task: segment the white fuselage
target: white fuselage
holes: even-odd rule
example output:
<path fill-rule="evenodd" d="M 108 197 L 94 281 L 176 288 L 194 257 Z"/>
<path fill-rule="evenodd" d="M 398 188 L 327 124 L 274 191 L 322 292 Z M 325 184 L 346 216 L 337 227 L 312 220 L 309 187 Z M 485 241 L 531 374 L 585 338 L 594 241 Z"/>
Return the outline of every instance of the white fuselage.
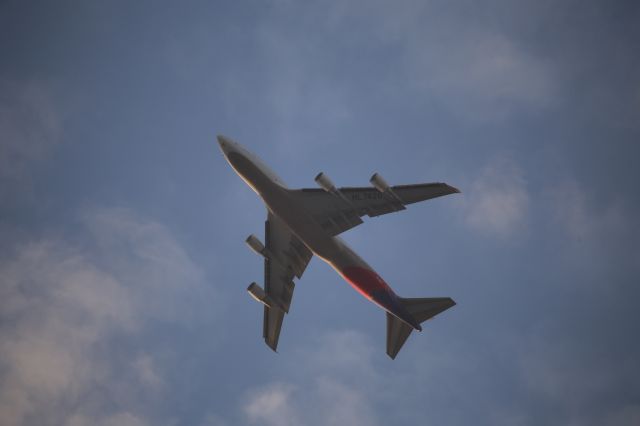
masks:
<path fill-rule="evenodd" d="M 370 267 L 338 237 L 328 235 L 305 208 L 291 196 L 289 191 L 280 178 L 255 156 L 236 143 L 226 139 L 222 148 L 229 163 L 242 178 L 263 200 L 269 211 L 286 223 L 293 233 L 316 255 L 328 263 L 340 273 L 341 268 L 350 265 Z"/>

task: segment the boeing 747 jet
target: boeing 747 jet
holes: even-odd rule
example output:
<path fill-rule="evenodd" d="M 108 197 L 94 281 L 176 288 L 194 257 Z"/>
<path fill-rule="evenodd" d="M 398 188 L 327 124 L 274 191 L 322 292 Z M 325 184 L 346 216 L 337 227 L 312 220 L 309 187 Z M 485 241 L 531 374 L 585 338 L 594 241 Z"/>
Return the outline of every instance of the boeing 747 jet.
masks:
<path fill-rule="evenodd" d="M 387 320 L 386 353 L 394 359 L 413 330 L 422 331 L 422 323 L 456 304 L 449 297 L 427 298 L 400 298 L 381 277 L 362 259 L 344 243 L 338 235 L 362 223 L 362 216 L 373 217 L 402 210 L 409 204 L 459 192 L 459 190 L 444 183 L 435 183 L 389 186 L 379 174 L 374 174 L 370 180 L 372 187 L 351 187 L 337 188 L 325 174 L 319 173 L 315 179 L 320 188 L 304 189 L 288 189 L 280 178 L 256 157 L 236 142 L 221 135 L 217 137 L 221 149 L 232 168 L 263 199 L 268 211 L 265 226 L 265 244 L 252 234 L 246 240 L 249 247 L 264 258 L 264 289 L 254 282 L 246 289 L 253 298 L 264 305 L 263 336 L 266 343 L 272 350 L 276 351 L 284 315 L 289 312 L 295 285 L 292 278 L 301 277 L 308 263 L 314 254 L 330 265 L 356 290 L 385 311 Z"/>

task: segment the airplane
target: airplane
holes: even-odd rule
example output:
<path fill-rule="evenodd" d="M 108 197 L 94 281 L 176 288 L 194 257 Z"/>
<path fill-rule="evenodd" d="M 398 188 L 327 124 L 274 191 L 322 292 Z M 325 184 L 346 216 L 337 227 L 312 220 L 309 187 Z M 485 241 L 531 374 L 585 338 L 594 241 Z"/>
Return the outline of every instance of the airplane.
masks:
<path fill-rule="evenodd" d="M 443 183 L 431 183 L 391 186 L 376 172 L 370 179 L 371 187 L 351 187 L 337 188 L 323 172 L 314 178 L 320 188 L 289 189 L 280 178 L 256 156 L 228 137 L 217 135 L 217 141 L 227 161 L 244 182 L 262 198 L 268 210 L 265 225 L 265 244 L 252 234 L 245 240 L 249 247 L 264 258 L 264 289 L 254 282 L 246 289 L 254 299 L 264 305 L 263 336 L 266 343 L 275 353 L 284 317 L 289 311 L 295 284 L 293 278 L 300 279 L 306 267 L 314 254 L 331 266 L 357 291 L 385 311 L 387 320 L 386 341 L 386 352 L 390 358 L 394 359 L 413 330 L 423 331 L 420 324 L 456 304 L 449 297 L 425 298 L 400 298 L 381 277 L 337 235 L 363 223 L 362 216 L 372 217 L 403 210 L 406 205 L 454 193 L 460 193 L 458 189 Z"/>

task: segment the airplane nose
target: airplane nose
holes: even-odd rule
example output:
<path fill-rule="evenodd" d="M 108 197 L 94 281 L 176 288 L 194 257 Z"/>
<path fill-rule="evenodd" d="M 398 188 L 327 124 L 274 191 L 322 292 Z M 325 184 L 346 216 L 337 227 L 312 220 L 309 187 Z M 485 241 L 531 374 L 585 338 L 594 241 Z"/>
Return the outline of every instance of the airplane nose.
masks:
<path fill-rule="evenodd" d="M 225 140 L 224 136 L 220 135 L 217 135 L 217 140 L 220 146 L 222 147 L 226 144 L 226 140 Z"/>
<path fill-rule="evenodd" d="M 229 141 L 222 135 L 217 135 L 217 140 L 221 149 L 225 153 L 227 152 L 231 145 Z"/>

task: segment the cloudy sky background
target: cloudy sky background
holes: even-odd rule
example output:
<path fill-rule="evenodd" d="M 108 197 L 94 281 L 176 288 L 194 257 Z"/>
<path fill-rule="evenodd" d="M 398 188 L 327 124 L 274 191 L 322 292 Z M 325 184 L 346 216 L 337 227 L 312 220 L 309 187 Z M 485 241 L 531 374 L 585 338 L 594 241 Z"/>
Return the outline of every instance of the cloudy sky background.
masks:
<path fill-rule="evenodd" d="M 552 1 L 395 1 L 219 2 L 3 2 L 0 9 L 0 414 L 3 425 L 371 425 L 419 423 L 437 425 L 636 425 L 640 423 L 639 271 L 640 157 L 640 11 L 636 2 Z M 266 209 L 227 165 L 214 140 L 218 132 L 232 137 L 263 158 L 292 187 L 309 187 L 320 170 L 342 186 L 364 185 L 375 170 L 393 184 L 443 181 L 460 188 L 463 194 L 425 202 L 399 214 L 372 219 L 343 236 L 403 297 L 451 296 L 459 303 L 410 339 L 394 362 L 385 355 L 385 317 L 321 261 L 313 260 L 299 284 L 275 355 L 261 341 L 262 309 L 245 294 L 248 283 L 262 279 L 262 262 L 243 245 L 248 233 L 262 235 Z"/>

